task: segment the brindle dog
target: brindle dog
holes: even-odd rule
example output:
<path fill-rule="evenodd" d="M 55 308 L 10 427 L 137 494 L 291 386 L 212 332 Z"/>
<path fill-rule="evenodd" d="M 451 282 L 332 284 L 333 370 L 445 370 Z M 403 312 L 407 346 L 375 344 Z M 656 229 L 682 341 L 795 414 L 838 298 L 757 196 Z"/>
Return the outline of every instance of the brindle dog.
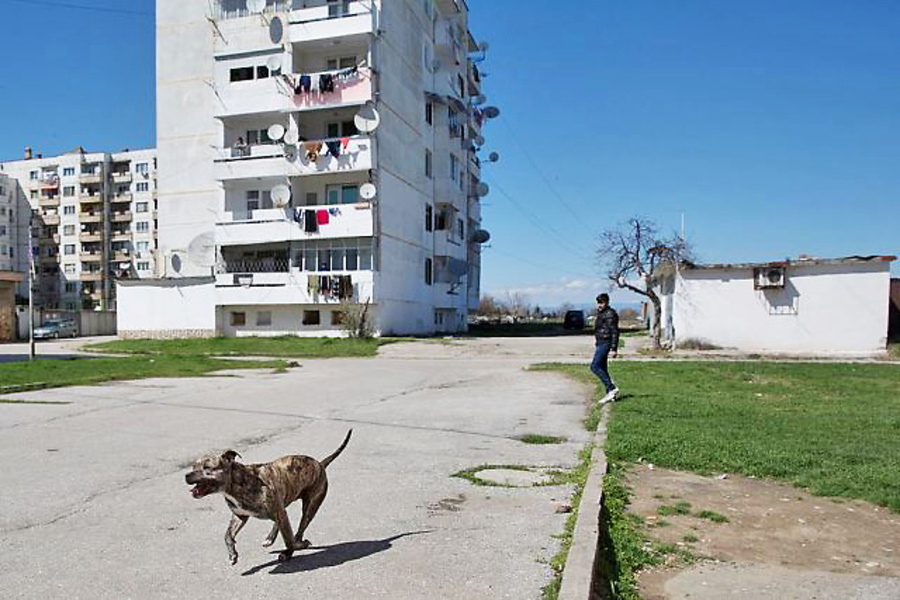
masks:
<path fill-rule="evenodd" d="M 194 463 L 192 471 L 185 476 L 186 483 L 194 486 L 191 491 L 194 498 L 200 498 L 215 493 L 223 493 L 233 516 L 225 535 L 225 542 L 232 565 L 236 564 L 238 556 L 235 546 L 235 538 L 250 516 L 276 522 L 263 544 L 266 548 L 272 544 L 280 531 L 286 547 L 277 558 L 282 562 L 289 560 L 294 551 L 309 548 L 310 542 L 302 537 L 326 496 L 328 485 L 325 469 L 345 449 L 352 433 L 350 429 L 340 448 L 320 462 L 309 456 L 297 455 L 285 456 L 269 463 L 245 465 L 234 460 L 241 455 L 231 449 L 220 455 L 206 455 Z M 302 499 L 302 516 L 296 535 L 293 534 L 286 508 L 297 499 Z"/>

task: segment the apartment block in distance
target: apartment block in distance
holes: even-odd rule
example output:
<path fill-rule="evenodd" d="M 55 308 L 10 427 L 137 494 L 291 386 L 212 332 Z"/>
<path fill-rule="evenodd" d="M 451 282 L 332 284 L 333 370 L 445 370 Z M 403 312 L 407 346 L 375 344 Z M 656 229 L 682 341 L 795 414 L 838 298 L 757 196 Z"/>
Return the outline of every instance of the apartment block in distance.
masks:
<path fill-rule="evenodd" d="M 340 335 L 344 311 L 367 304 L 379 334 L 423 334 L 465 330 L 468 310 L 478 304 L 482 244 L 489 235 L 482 229 L 480 198 L 487 190 L 480 180 L 481 127 L 498 110 L 486 109 L 478 66 L 485 54 L 468 30 L 468 8 L 463 0 L 316 0 L 296 1 L 213 0 L 209 2 L 157 1 L 157 147 L 159 163 L 160 280 L 120 281 L 119 334 L 134 337 L 278 335 Z"/>
<path fill-rule="evenodd" d="M 151 277 L 155 274 L 156 225 L 155 150 L 124 151 L 119 153 L 89 153 L 80 148 L 70 153 L 52 157 L 33 155 L 31 149 L 27 149 L 23 160 L 4 162 L 0 169 L 8 178 L 12 205 L 17 206 L 15 218 L 17 235 L 14 269 L 24 272 L 28 269 L 28 227 L 32 230 L 32 250 L 35 262 L 35 303 L 38 308 L 52 310 L 116 310 L 115 279 Z M 28 295 L 24 285 L 20 287 L 20 298 Z"/>

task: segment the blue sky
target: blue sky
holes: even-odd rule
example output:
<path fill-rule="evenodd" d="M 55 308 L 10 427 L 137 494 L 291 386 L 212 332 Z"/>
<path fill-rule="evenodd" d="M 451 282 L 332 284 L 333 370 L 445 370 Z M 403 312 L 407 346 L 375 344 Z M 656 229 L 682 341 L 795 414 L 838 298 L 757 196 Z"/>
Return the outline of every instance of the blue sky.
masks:
<path fill-rule="evenodd" d="M 893 1 L 794 0 L 742 2 L 646 0 L 469 0 L 473 33 L 489 43 L 484 90 L 503 115 L 486 126 L 487 150 L 499 151 L 502 160 L 482 169 L 492 191 L 484 200 L 485 226 L 494 236 L 484 254 L 482 290 L 489 293 L 523 292 L 541 306 L 587 302 L 606 285 L 593 257 L 598 232 L 635 215 L 645 216 L 674 232 L 684 214 L 687 235 L 702 262 L 775 260 L 804 253 L 823 257 L 900 252 L 900 35 L 900 3 Z M 108 150 L 155 145 L 153 1 L 60 0 L 59 4 L 82 4 L 99 10 L 77 10 L 31 0 L 1 0 L 0 51 L 7 58 L 0 86 L 0 158 L 18 158 L 26 144 L 48 155 L 78 146 Z"/>

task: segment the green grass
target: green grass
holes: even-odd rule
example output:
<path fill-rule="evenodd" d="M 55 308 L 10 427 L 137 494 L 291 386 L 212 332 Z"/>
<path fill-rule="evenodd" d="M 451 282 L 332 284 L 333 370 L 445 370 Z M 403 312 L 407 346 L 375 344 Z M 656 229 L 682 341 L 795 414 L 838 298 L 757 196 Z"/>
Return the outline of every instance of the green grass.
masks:
<path fill-rule="evenodd" d="M 12 399 L 0 398 L 0 404 L 7 404 L 30 405 L 65 405 L 70 404 L 70 402 L 54 401 L 25 400 L 19 399 Z"/>
<path fill-rule="evenodd" d="M 692 534 L 687 534 L 682 537 L 683 541 L 687 543 L 695 543 L 699 541 L 698 537 Z"/>
<path fill-rule="evenodd" d="M 526 471 L 532 471 L 530 467 L 522 465 L 504 464 L 484 464 L 479 466 L 459 471 L 450 475 L 453 477 L 464 479 L 477 486 L 498 487 L 517 487 L 480 478 L 476 475 L 483 470 L 503 470 Z"/>
<path fill-rule="evenodd" d="M 691 504 L 685 501 L 681 501 L 673 505 L 660 505 L 657 509 L 657 514 L 662 516 L 681 515 L 686 515 L 690 514 Z"/>
<path fill-rule="evenodd" d="M 240 338 L 226 337 L 168 340 L 119 340 L 88 345 L 83 349 L 99 352 L 152 355 L 189 356 L 258 356 L 296 358 L 370 357 L 376 355 L 378 347 L 396 341 L 392 339 L 332 338 L 303 338 L 291 336 L 269 338 L 261 337 L 250 337 Z"/>
<path fill-rule="evenodd" d="M 888 345 L 888 356 L 892 359 L 896 360 L 900 360 L 900 342 L 895 342 L 897 343 L 892 343 Z"/>
<path fill-rule="evenodd" d="M 695 516 L 698 518 L 707 519 L 712 521 L 716 523 L 728 523 L 730 520 L 725 516 L 710 510 L 703 510 L 698 512 Z"/>
<path fill-rule="evenodd" d="M 627 518 L 628 492 L 624 482 L 626 469 L 640 459 L 660 467 L 702 473 L 728 472 L 775 479 L 797 485 L 819 495 L 867 500 L 900 513 L 900 488 L 896 477 L 900 454 L 900 366 L 877 364 L 847 364 L 672 362 L 614 362 L 611 373 L 623 393 L 620 402 L 614 403 L 607 433 L 607 456 L 611 469 L 604 479 L 604 567 L 617 598 L 637 600 L 636 571 L 660 561 L 659 555 L 644 548 L 640 527 Z M 586 365 L 544 364 L 532 369 L 561 371 L 580 381 L 597 384 Z M 601 412 L 593 405 L 585 426 L 594 428 Z M 703 510 L 695 516 L 714 519 L 727 517 Z M 682 561 L 692 560 L 689 552 L 679 551 Z"/>
<path fill-rule="evenodd" d="M 525 434 L 518 439 L 527 444 L 541 445 L 554 444 L 559 444 L 565 442 L 567 438 L 540 434 Z"/>
<path fill-rule="evenodd" d="M 31 386 L 38 383 L 43 388 L 96 384 L 109 381 L 134 380 L 155 377 L 189 377 L 200 376 L 220 370 L 270 368 L 279 368 L 285 366 L 285 362 L 280 360 L 268 361 L 244 361 L 184 356 L 179 357 L 165 356 L 136 356 L 132 357 L 56 360 L 43 360 L 0 364 L 0 379 L 4 386 Z"/>

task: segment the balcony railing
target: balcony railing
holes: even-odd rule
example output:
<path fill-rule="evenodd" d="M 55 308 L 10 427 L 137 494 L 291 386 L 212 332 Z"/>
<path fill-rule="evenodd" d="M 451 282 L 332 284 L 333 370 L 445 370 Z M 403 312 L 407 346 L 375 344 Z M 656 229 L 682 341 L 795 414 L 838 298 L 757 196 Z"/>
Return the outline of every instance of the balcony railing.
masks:
<path fill-rule="evenodd" d="M 225 212 L 218 216 L 216 230 L 217 243 L 222 246 L 242 245 L 275 242 L 297 241 L 311 239 L 335 239 L 353 237 L 371 237 L 374 232 L 374 222 L 370 203 L 363 202 L 351 204 L 308 206 L 282 209 L 278 208 L 238 212 Z M 305 227 L 307 217 L 317 219 L 316 214 L 320 211 L 328 211 L 328 223 L 320 225 L 317 220 L 315 230 L 310 230 Z"/>
<path fill-rule="evenodd" d="M 246 0 L 216 0 L 213 9 L 213 18 L 224 20 L 245 17 L 254 14 L 249 11 Z M 273 1 L 269 0 L 262 14 L 271 14 L 292 9 L 293 0 L 283 0 Z"/>
<path fill-rule="evenodd" d="M 90 252 L 86 253 L 80 253 L 80 260 L 83 262 L 98 262 L 102 261 L 102 253 L 96 252 L 93 253 Z"/>
<path fill-rule="evenodd" d="M 82 271 L 81 275 L 80 277 L 81 281 L 101 281 L 103 276 L 102 271 L 98 270 L 94 271 Z"/>
<path fill-rule="evenodd" d="M 104 199 L 102 194 L 98 193 L 93 194 L 81 194 L 79 197 L 79 202 L 83 204 L 94 203 L 102 203 Z"/>
<path fill-rule="evenodd" d="M 82 243 L 101 242 L 103 239 L 102 233 L 84 233 L 84 232 L 80 234 L 79 239 Z"/>
<path fill-rule="evenodd" d="M 98 223 L 102 222 L 103 218 L 103 213 L 87 212 L 81 212 L 79 218 L 80 222 L 85 223 Z"/>
<path fill-rule="evenodd" d="M 289 271 L 289 262 L 287 258 L 273 258 L 269 259 L 255 259 L 231 260 L 225 259 L 224 264 L 219 267 L 219 272 L 224 273 L 272 273 L 283 272 L 285 273 Z"/>
<path fill-rule="evenodd" d="M 255 145 L 240 149 L 236 148 L 227 148 L 220 151 L 220 158 L 215 160 L 215 178 L 221 181 L 228 180 L 278 176 L 285 177 L 368 170 L 372 168 L 375 162 L 374 138 L 362 136 L 343 137 L 301 142 L 296 148 L 289 146 L 287 154 L 284 146 L 277 144 Z"/>
<path fill-rule="evenodd" d="M 128 183 L 132 181 L 132 174 L 129 172 L 112 172 L 112 178 L 113 182 L 118 183 Z"/>

